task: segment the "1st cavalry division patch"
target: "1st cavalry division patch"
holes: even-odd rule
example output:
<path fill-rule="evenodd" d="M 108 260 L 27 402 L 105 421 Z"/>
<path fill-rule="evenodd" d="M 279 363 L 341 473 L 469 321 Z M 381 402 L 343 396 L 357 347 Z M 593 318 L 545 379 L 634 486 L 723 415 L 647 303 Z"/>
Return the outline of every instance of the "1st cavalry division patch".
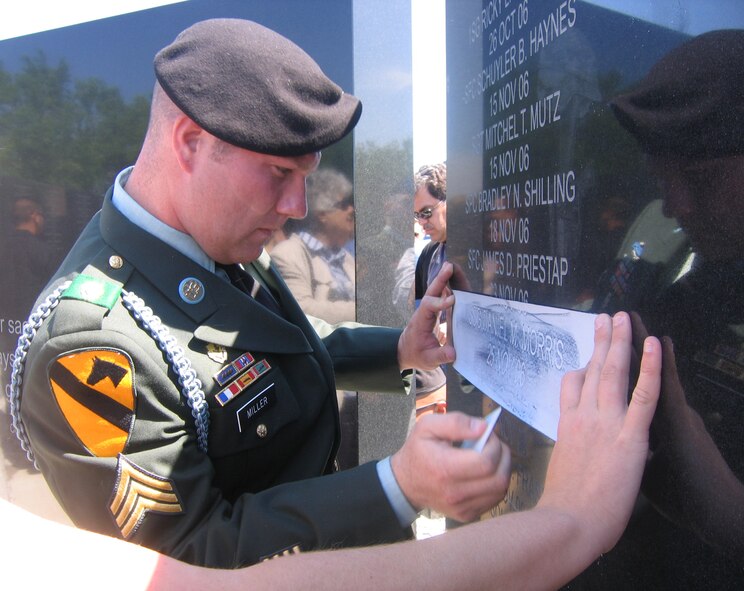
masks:
<path fill-rule="evenodd" d="M 111 349 L 85 349 L 59 356 L 49 367 L 49 381 L 57 403 L 69 426 L 83 445 L 92 455 L 100 457 L 114 457 L 123 451 L 134 422 L 135 397 L 132 359 L 123 351 Z"/>

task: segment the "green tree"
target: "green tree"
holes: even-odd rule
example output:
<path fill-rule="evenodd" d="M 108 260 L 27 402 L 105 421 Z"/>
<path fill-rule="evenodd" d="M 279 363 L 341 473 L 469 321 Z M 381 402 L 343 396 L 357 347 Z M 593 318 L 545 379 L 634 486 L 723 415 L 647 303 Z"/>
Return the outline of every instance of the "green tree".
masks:
<path fill-rule="evenodd" d="M 52 67 L 42 52 L 24 58 L 21 71 L 13 75 L 0 66 L 0 171 L 6 176 L 30 179 L 78 192 L 101 194 L 117 171 L 134 160 L 146 127 L 149 109 L 149 97 L 137 97 L 127 104 L 118 90 L 97 79 L 73 80 L 65 60 Z"/>

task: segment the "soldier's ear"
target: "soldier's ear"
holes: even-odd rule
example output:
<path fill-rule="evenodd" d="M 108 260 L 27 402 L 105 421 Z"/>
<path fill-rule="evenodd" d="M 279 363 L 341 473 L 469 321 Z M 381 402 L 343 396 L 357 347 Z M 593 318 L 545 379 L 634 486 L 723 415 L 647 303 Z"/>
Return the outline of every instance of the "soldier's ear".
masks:
<path fill-rule="evenodd" d="M 189 173 L 193 171 L 195 160 L 200 151 L 207 149 L 206 142 L 208 135 L 205 131 L 186 115 L 181 115 L 173 123 L 171 139 L 173 151 L 180 166 L 184 171 Z"/>

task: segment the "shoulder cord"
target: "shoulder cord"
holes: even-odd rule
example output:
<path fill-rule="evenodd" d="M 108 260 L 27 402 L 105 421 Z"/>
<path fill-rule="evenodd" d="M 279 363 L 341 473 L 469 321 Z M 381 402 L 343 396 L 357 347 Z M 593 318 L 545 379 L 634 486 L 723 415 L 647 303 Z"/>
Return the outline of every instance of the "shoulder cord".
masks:
<path fill-rule="evenodd" d="M 135 319 L 148 331 L 159 347 L 166 355 L 181 387 L 181 393 L 191 410 L 192 415 L 195 421 L 197 433 L 197 444 L 200 450 L 207 454 L 208 446 L 209 412 L 208 405 L 202 388 L 202 384 L 192 366 L 190 361 L 185 355 L 183 349 L 162 323 L 159 317 L 153 314 L 152 309 L 145 305 L 144 301 L 131 291 L 122 290 L 122 301 Z"/>
<path fill-rule="evenodd" d="M 38 307 L 29 317 L 23 326 L 22 333 L 18 340 L 14 357 L 10 391 L 8 396 L 11 421 L 11 430 L 14 431 L 27 458 L 38 471 L 39 469 L 32 451 L 25 428 L 20 416 L 20 392 L 27 353 L 32 341 L 41 325 L 60 301 L 60 296 L 70 285 L 72 281 L 66 281 L 55 289 Z"/>
<path fill-rule="evenodd" d="M 198 448 L 206 453 L 208 448 L 208 436 L 209 416 L 208 405 L 202 389 L 202 384 L 184 353 L 183 349 L 162 323 L 159 317 L 153 314 L 152 309 L 146 306 L 143 300 L 131 292 L 122 289 L 122 302 L 135 319 L 146 329 L 167 357 L 182 389 L 181 393 L 190 408 L 196 424 Z M 30 316 L 25 323 L 15 351 L 9 398 L 11 421 L 11 428 L 15 433 L 26 456 L 36 469 L 39 469 L 30 445 L 20 414 L 20 394 L 27 353 L 32 341 L 43 322 L 58 304 L 62 293 L 68 288 L 71 282 L 67 281 L 54 290 Z"/>

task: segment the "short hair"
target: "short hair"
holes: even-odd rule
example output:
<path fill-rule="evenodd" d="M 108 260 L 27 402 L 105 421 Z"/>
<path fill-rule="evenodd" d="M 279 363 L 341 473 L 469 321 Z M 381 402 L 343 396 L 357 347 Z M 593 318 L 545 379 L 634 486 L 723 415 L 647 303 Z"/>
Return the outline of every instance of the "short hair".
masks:
<path fill-rule="evenodd" d="M 414 176 L 414 187 L 416 191 L 421 187 L 425 187 L 432 196 L 441 201 L 446 201 L 446 163 L 440 163 L 438 164 L 421 166 Z"/>
<path fill-rule="evenodd" d="M 153 89 L 152 99 L 150 109 L 150 116 L 148 126 L 148 133 L 158 135 L 161 133 L 170 132 L 170 128 L 165 126 L 173 121 L 183 113 L 171 100 L 167 95 L 158 82 L 156 82 Z"/>

